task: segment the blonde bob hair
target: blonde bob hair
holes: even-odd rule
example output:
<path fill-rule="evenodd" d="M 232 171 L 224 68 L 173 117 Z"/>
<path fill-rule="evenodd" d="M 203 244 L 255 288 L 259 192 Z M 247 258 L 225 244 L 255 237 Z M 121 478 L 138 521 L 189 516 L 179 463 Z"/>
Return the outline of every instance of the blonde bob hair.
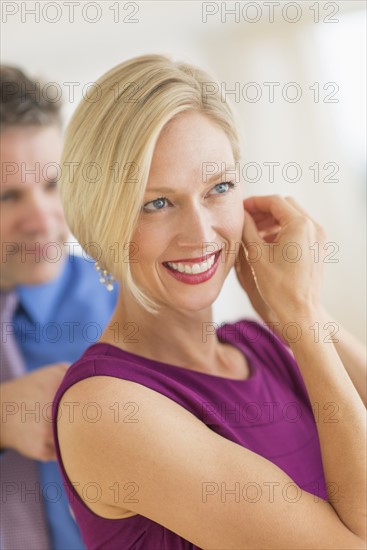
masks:
<path fill-rule="evenodd" d="M 240 145 L 231 110 L 221 94 L 220 88 L 207 73 L 192 65 L 174 61 L 164 55 L 143 55 L 126 61 L 111 69 L 90 87 L 78 106 L 68 126 L 61 162 L 62 172 L 60 183 L 61 197 L 70 229 L 89 256 L 95 259 L 122 284 L 128 288 L 136 300 L 149 311 L 153 313 L 158 311 L 157 304 L 139 289 L 133 280 L 130 265 L 133 261 L 134 243 L 130 242 L 137 224 L 143 201 L 155 145 L 164 126 L 177 115 L 186 111 L 200 112 L 222 128 L 230 140 L 235 160 L 240 159 Z M 203 95 L 204 86 L 211 92 Z"/>

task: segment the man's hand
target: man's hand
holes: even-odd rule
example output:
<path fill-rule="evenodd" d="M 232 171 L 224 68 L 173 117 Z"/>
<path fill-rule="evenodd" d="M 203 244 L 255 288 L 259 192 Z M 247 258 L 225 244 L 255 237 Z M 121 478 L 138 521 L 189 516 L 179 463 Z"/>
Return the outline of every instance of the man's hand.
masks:
<path fill-rule="evenodd" d="M 69 365 L 65 363 L 59 363 L 40 368 L 35 371 L 16 379 L 5 382 L 0 386 L 1 398 L 1 438 L 0 445 L 2 449 L 12 449 L 29 458 L 45 461 L 55 460 L 56 458 L 52 433 L 51 412 L 52 401 Z"/>

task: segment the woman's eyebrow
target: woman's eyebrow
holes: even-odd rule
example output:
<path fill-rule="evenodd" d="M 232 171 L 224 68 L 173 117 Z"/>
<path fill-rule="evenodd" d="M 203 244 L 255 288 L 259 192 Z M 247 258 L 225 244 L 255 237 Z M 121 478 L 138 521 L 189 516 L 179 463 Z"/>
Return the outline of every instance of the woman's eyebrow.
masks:
<path fill-rule="evenodd" d="M 229 164 L 231 165 L 226 166 L 224 171 L 223 169 L 219 171 L 219 170 L 211 175 L 205 178 L 206 179 L 205 184 L 205 185 L 209 185 L 217 180 L 227 180 L 232 178 L 234 173 L 238 170 L 236 165 Z M 226 163 L 221 163 L 224 164 Z M 231 175 L 228 174 L 230 173 Z"/>
<path fill-rule="evenodd" d="M 226 179 L 226 172 L 232 172 L 235 170 L 235 166 L 228 166 L 225 172 L 218 172 L 208 177 L 206 182 L 201 182 L 204 186 L 209 186 L 213 183 L 218 180 L 222 180 Z M 163 186 L 161 187 L 147 188 L 146 191 L 148 193 L 170 193 L 174 194 L 177 192 L 172 188 L 167 186 Z"/>
<path fill-rule="evenodd" d="M 146 191 L 148 193 L 175 193 L 175 191 L 170 187 L 164 187 L 165 186 L 161 187 L 153 188 L 151 189 L 147 188 Z"/>

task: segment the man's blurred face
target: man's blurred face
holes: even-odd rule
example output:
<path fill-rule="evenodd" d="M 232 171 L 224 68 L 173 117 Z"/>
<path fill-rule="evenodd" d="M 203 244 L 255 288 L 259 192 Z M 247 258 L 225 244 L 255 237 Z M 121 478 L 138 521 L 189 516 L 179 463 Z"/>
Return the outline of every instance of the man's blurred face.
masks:
<path fill-rule="evenodd" d="M 57 126 L 39 127 L 11 127 L 0 133 L 1 176 L 0 187 L 0 225 L 1 259 L 0 288 L 5 290 L 20 284 L 38 284 L 50 281 L 58 275 L 65 255 L 63 244 L 67 239 L 69 233 L 64 216 L 57 186 L 58 170 L 62 148 L 62 138 L 60 130 Z"/>

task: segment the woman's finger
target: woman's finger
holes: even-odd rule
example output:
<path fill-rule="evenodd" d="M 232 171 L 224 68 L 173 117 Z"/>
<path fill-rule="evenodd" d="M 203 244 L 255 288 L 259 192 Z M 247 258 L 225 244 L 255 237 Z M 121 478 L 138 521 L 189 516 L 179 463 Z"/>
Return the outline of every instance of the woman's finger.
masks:
<path fill-rule="evenodd" d="M 296 208 L 283 197 L 276 195 L 269 196 L 254 196 L 244 200 L 243 203 L 246 210 L 248 212 L 255 215 L 255 213 L 260 212 L 271 214 L 279 224 L 283 227 L 290 221 L 301 214 L 297 208 Z"/>
<path fill-rule="evenodd" d="M 243 233 L 243 241 L 245 245 L 255 242 L 261 246 L 264 243 L 258 231 L 255 223 L 250 213 L 246 212 L 245 217 Z"/>
<path fill-rule="evenodd" d="M 278 222 L 271 213 L 257 212 L 253 213 L 251 213 L 251 215 L 259 232 L 263 230 L 267 230 L 270 228 L 278 228 L 280 227 Z"/>
<path fill-rule="evenodd" d="M 297 209 L 300 214 L 302 214 L 310 219 L 316 224 L 316 221 L 311 217 L 309 213 L 304 210 L 300 205 L 293 197 L 288 196 L 284 199 L 290 204 L 296 209 Z"/>

